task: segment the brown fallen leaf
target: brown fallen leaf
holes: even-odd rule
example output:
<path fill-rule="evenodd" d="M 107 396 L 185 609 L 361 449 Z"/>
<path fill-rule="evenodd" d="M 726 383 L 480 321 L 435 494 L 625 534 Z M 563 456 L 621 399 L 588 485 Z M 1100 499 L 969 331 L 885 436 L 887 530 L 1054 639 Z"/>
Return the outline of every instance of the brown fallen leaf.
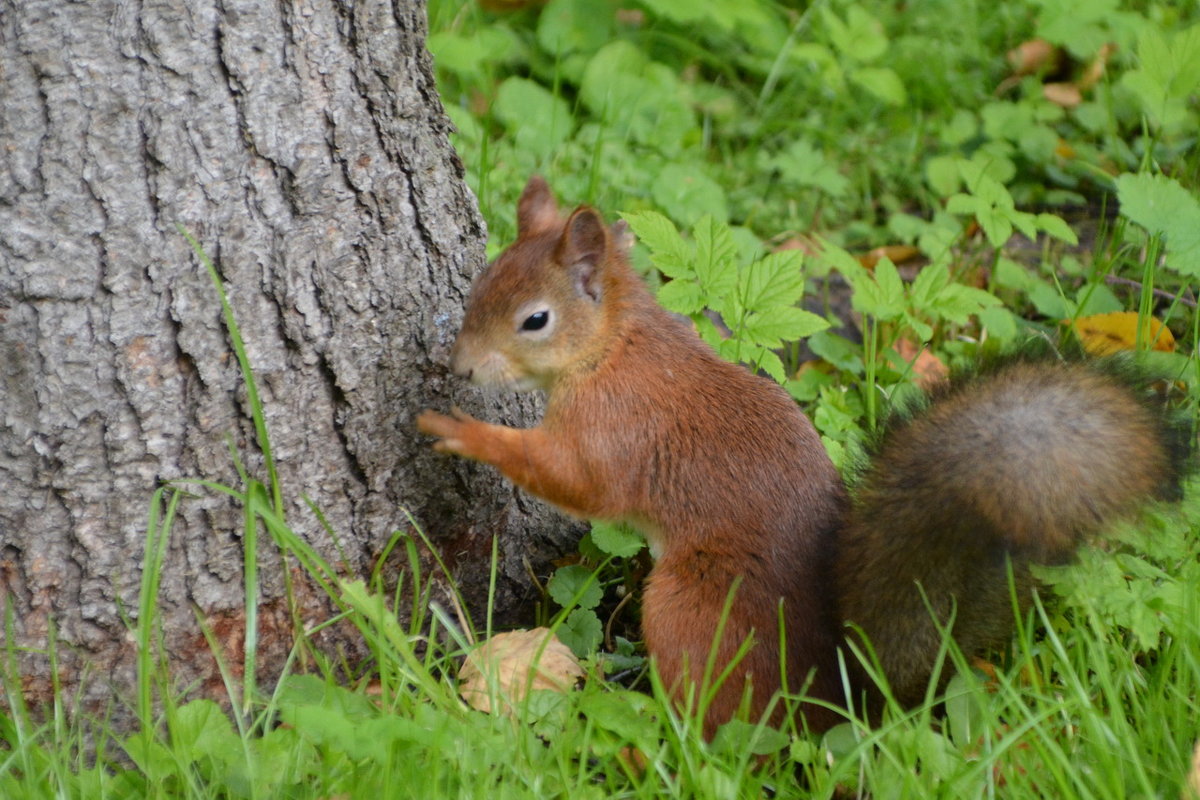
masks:
<path fill-rule="evenodd" d="M 858 256 L 857 259 L 861 265 L 868 269 L 873 269 L 880 260 L 885 257 L 897 265 L 916 258 L 920 255 L 920 250 L 916 247 L 909 245 L 891 245 L 878 247 Z"/>
<path fill-rule="evenodd" d="M 1073 321 L 1063 320 L 1064 324 L 1070 324 L 1086 351 L 1093 355 L 1106 355 L 1125 350 L 1133 350 L 1136 346 L 1139 315 L 1135 312 L 1113 312 L 1082 317 Z M 1152 317 L 1149 321 L 1149 334 L 1152 349 L 1165 352 L 1174 352 L 1175 344 L 1171 331 L 1159 320 Z"/>
<path fill-rule="evenodd" d="M 1106 43 L 1100 47 L 1096 55 L 1081 75 L 1076 82 L 1082 91 L 1086 91 L 1092 88 L 1104 76 L 1109 58 L 1116 51 L 1117 47 L 1114 43 Z"/>
<path fill-rule="evenodd" d="M 468 653 L 459 672 L 459 695 L 472 707 L 485 712 L 491 712 L 493 697 L 500 701 L 502 710 L 510 714 L 530 690 L 570 691 L 585 672 L 574 655 L 548 628 L 541 627 L 531 630 L 519 630 L 495 635 Z"/>
<path fill-rule="evenodd" d="M 1200 800 L 1200 741 L 1197 741 L 1192 758 L 1191 767 L 1185 786 L 1181 792 L 1181 800 Z"/>
<path fill-rule="evenodd" d="M 1042 88 L 1045 99 L 1063 108 L 1073 108 L 1081 104 L 1083 100 L 1082 90 L 1076 84 L 1068 82 L 1045 83 Z"/>
<path fill-rule="evenodd" d="M 944 363 L 927 348 L 922 348 L 919 353 L 915 343 L 907 339 L 899 339 L 895 344 L 895 350 L 900 357 L 912 365 L 912 370 L 916 378 L 915 382 L 921 388 L 927 390 L 934 388 L 947 380 L 949 373 Z"/>
<path fill-rule="evenodd" d="M 1057 69 L 1062 57 L 1061 51 L 1051 43 L 1043 39 L 1036 38 L 1021 43 L 1007 53 L 1006 57 L 1016 76 L 1024 76 L 1043 71 L 1052 71 Z"/>

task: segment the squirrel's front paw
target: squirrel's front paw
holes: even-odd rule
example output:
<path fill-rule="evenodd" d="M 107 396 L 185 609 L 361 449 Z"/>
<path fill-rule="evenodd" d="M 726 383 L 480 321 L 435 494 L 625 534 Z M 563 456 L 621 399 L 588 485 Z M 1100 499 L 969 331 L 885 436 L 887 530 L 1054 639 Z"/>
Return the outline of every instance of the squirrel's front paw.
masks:
<path fill-rule="evenodd" d="M 476 420 L 458 408 L 454 406 L 450 416 L 429 409 L 418 415 L 416 422 L 419 431 L 439 438 L 433 445 L 435 451 L 471 457 L 465 441 L 467 427 Z"/>

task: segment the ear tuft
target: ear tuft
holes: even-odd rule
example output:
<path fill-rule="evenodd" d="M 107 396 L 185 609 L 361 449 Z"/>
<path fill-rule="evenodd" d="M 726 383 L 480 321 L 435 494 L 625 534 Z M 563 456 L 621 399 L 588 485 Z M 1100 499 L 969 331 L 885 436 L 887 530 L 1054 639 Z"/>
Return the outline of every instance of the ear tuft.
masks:
<path fill-rule="evenodd" d="M 597 211 L 589 207 L 581 206 L 570 217 L 558 246 L 558 262 L 569 270 L 579 294 L 597 302 L 601 300 L 601 284 L 600 275 L 610 244 L 608 230 Z"/>
<path fill-rule="evenodd" d="M 529 180 L 519 200 L 517 215 L 518 237 L 532 236 L 552 230 L 562 225 L 554 195 L 547 182 L 540 175 L 534 175 Z"/>

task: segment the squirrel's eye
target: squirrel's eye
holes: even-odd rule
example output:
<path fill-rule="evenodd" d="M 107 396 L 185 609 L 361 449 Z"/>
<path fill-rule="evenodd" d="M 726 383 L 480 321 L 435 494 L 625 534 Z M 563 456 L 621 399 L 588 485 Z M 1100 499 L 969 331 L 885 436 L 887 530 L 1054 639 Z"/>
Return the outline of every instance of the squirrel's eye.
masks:
<path fill-rule="evenodd" d="M 536 331 L 545 327 L 549 320 L 550 316 L 550 311 L 543 310 L 532 314 L 523 321 L 521 328 L 525 331 Z"/>

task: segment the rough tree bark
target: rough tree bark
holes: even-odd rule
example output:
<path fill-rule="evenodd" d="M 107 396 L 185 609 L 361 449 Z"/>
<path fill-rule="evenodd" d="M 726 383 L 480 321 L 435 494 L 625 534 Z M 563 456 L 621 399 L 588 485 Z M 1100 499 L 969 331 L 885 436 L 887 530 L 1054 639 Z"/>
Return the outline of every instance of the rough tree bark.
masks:
<path fill-rule="evenodd" d="M 311 498 L 340 537 L 349 576 L 367 575 L 394 530 L 408 528 L 405 508 L 423 525 L 481 610 L 493 533 L 501 537 L 500 609 L 512 609 L 530 597 L 524 559 L 544 560 L 568 532 L 562 521 L 481 470 L 434 455 L 412 426 L 419 409 L 450 405 L 445 363 L 472 274 L 482 265 L 484 229 L 453 153 L 425 47 L 424 5 L 420 2 L 197 0 L 0 0 L 0 555 L 0 594 L 14 607 L 18 644 L 43 648 L 52 625 L 59 639 L 60 676 L 70 689 L 91 664 L 84 700 L 100 702 L 131 685 L 133 649 L 124 617 L 135 616 L 149 498 L 157 486 L 177 478 L 202 478 L 237 485 L 229 438 L 257 476 L 263 472 L 241 380 L 211 281 L 175 227 L 179 223 L 196 236 L 220 270 L 256 373 L 292 525 L 331 560 L 337 551 L 302 499 Z M 219 494 L 204 492 L 183 502 L 172 535 L 160 596 L 167 647 L 180 683 L 216 678 L 192 610 L 196 606 L 235 652 L 242 626 L 240 512 Z M 291 643 L 277 563 L 265 554 L 260 666 L 265 676 L 277 671 Z M 45 698 L 50 688 L 46 659 L 30 654 L 21 667 L 30 699 Z M 520 419 L 532 410 L 493 398 L 488 418 Z M 302 593 L 310 621 L 329 611 Z M 355 652 L 354 641 L 325 642 Z"/>

